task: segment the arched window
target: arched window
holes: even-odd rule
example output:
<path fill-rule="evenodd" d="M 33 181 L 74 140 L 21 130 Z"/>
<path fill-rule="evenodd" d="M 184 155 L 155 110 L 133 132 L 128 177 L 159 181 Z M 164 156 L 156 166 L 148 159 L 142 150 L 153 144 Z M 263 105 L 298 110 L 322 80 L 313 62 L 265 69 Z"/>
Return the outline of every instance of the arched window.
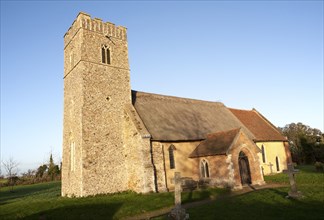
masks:
<path fill-rule="evenodd" d="M 174 151 L 176 149 L 174 145 L 171 145 L 168 150 L 169 150 L 169 155 L 170 165 L 170 169 L 174 169 L 175 167 Z"/>
<path fill-rule="evenodd" d="M 280 171 L 279 163 L 279 159 L 280 158 L 276 157 L 276 170 L 279 171 Z"/>
<path fill-rule="evenodd" d="M 201 177 L 204 178 L 208 178 L 209 176 L 209 169 L 208 162 L 206 160 L 202 160 L 200 165 Z"/>
<path fill-rule="evenodd" d="M 266 163 L 265 153 L 265 149 L 263 144 L 261 147 L 262 158 L 262 162 L 265 163 Z"/>
<path fill-rule="evenodd" d="M 109 64 L 111 64 L 110 50 L 109 47 L 105 46 L 107 45 L 102 45 L 101 51 L 102 57 L 102 63 Z"/>

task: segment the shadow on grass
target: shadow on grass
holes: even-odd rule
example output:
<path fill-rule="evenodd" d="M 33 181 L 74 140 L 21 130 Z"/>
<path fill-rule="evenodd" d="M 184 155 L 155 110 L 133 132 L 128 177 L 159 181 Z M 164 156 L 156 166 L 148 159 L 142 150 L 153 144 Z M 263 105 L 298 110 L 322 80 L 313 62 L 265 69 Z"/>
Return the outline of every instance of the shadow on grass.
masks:
<path fill-rule="evenodd" d="M 267 189 L 267 190 L 276 194 L 282 197 L 282 198 L 286 198 L 288 195 L 288 191 L 290 190 L 287 190 L 287 192 L 273 188 L 271 188 Z"/>
<path fill-rule="evenodd" d="M 11 203 L 11 201 L 18 198 L 20 199 L 27 196 L 42 194 L 46 191 L 50 191 L 55 193 L 55 192 L 59 190 L 60 184 L 60 182 L 50 182 L 46 184 L 42 183 L 43 184 L 26 185 L 18 186 L 14 187 L 14 188 L 13 192 L 11 192 L 7 189 L 3 189 L 0 193 L 0 205 Z M 59 194 L 56 196 L 60 196 Z"/>
<path fill-rule="evenodd" d="M 231 190 L 227 188 L 213 188 L 215 189 L 203 190 L 197 190 L 185 192 L 182 193 L 182 202 L 183 204 L 192 202 L 204 200 L 209 199 L 213 199 L 217 197 L 220 197 L 228 195 L 231 193 Z"/>
<path fill-rule="evenodd" d="M 197 197 L 201 199 L 206 199 L 210 197 L 211 193 L 210 191 L 205 191 L 206 190 L 202 191 L 192 191 L 184 193 L 183 192 L 182 198 L 183 196 L 182 203 L 187 203 L 191 202 L 196 201 L 195 197 Z"/>
<path fill-rule="evenodd" d="M 109 204 L 102 204 L 80 205 L 70 205 L 49 210 L 39 212 L 29 216 L 24 217 L 24 219 L 31 219 L 48 220 L 52 220 L 59 219 L 57 220 L 66 219 L 84 219 L 88 220 L 95 219 L 103 219 L 107 220 L 112 219 L 117 219 L 116 217 L 114 218 L 115 215 L 122 205 L 122 203 L 111 203 Z"/>
<path fill-rule="evenodd" d="M 295 168 L 298 169 L 302 172 L 305 173 L 322 173 L 317 171 L 316 172 L 315 166 L 311 165 L 299 165 Z"/>
<path fill-rule="evenodd" d="M 320 201 L 287 199 L 287 193 L 285 190 L 275 189 L 268 189 L 266 190 L 260 190 L 254 191 L 241 195 L 234 196 L 224 199 L 214 201 L 206 205 L 188 209 L 190 215 L 190 219 L 224 219 L 228 220 L 235 219 L 280 219 L 285 220 L 292 219 L 290 220 L 303 219 L 323 219 L 324 213 L 324 203 Z"/>

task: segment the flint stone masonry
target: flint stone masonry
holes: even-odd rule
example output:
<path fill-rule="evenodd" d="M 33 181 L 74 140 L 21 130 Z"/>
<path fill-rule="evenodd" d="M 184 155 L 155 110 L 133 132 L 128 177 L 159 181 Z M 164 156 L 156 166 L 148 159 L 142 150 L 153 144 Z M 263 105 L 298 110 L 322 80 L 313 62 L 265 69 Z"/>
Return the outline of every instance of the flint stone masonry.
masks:
<path fill-rule="evenodd" d="M 140 119 L 132 105 L 127 105 L 125 109 L 124 123 L 123 130 L 125 143 L 124 144 L 126 162 L 127 182 L 127 188 L 136 192 L 140 193 L 155 192 L 153 167 L 151 159 L 150 148 L 150 138 L 144 138 L 142 137 L 148 134 L 146 129 L 141 122 Z"/>
<path fill-rule="evenodd" d="M 167 150 L 163 144 L 159 142 L 152 142 L 152 153 L 154 165 L 155 173 L 156 171 L 156 188 L 158 192 L 164 192 L 168 191 L 167 186 L 167 184 L 165 172 L 165 162 L 164 157 L 165 159 L 165 153 Z"/>
<path fill-rule="evenodd" d="M 130 113 L 125 109 L 131 105 L 130 75 L 129 70 L 126 28 L 116 27 L 110 23 L 104 23 L 98 19 L 90 19 L 90 16 L 81 12 L 65 36 L 64 61 L 64 115 L 62 181 L 62 196 L 84 196 L 119 192 L 120 191 L 133 190 L 137 192 L 146 192 L 153 191 L 154 178 L 150 155 L 150 141 L 143 139 L 141 135 L 136 134 L 136 126 L 132 125 L 135 121 L 130 119 Z M 107 45 L 111 51 L 111 65 L 101 63 L 101 45 Z M 75 150 L 71 150 L 71 143 L 74 143 Z M 70 164 L 74 164 L 73 169 Z"/>
<path fill-rule="evenodd" d="M 69 44 L 80 29 L 85 29 L 90 31 L 99 33 L 100 34 L 118 39 L 125 40 L 126 42 L 127 38 L 126 28 L 122 26 L 118 26 L 116 27 L 114 23 L 108 22 L 104 23 L 101 19 L 95 18 L 96 19 L 91 19 L 90 15 L 87 14 L 83 12 L 80 12 L 77 18 L 64 36 L 64 43 L 65 47 Z"/>

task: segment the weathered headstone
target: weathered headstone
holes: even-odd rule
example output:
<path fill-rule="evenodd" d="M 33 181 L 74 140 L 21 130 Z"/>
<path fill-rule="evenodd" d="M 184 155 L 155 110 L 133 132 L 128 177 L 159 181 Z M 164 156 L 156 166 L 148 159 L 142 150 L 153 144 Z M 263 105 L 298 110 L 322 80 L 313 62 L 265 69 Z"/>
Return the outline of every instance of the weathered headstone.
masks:
<path fill-rule="evenodd" d="M 175 206 L 181 206 L 181 190 L 182 192 L 181 183 L 181 176 L 180 172 L 175 172 L 174 183 L 175 181 Z"/>
<path fill-rule="evenodd" d="M 288 164 L 288 169 L 283 171 L 284 173 L 288 174 L 289 178 L 289 182 L 290 182 L 291 189 L 288 193 L 288 196 L 286 197 L 297 198 L 302 197 L 302 196 L 301 192 L 297 190 L 297 187 L 295 179 L 295 174 L 299 172 L 299 170 L 295 169 L 294 168 L 293 164 Z"/>
<path fill-rule="evenodd" d="M 189 214 L 187 214 L 185 209 L 181 207 L 181 190 L 182 192 L 181 183 L 181 176 L 180 172 L 175 172 L 174 182 L 175 186 L 175 192 L 174 190 L 175 196 L 175 208 L 172 209 L 168 216 L 168 219 L 171 220 L 184 220 L 189 219 Z"/>

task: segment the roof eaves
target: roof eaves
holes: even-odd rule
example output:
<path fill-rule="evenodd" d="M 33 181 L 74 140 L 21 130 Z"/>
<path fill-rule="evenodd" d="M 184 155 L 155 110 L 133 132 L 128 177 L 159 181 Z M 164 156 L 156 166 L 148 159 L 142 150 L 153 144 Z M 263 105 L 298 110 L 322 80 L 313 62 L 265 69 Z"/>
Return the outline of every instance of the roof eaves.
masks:
<path fill-rule="evenodd" d="M 284 139 L 278 140 L 280 139 L 254 139 L 252 140 L 256 143 L 257 142 L 288 142 L 288 140 Z"/>
<path fill-rule="evenodd" d="M 210 105 L 210 104 L 214 105 L 216 104 L 220 106 L 224 106 L 225 107 L 224 103 L 220 102 L 210 101 L 196 99 L 183 97 L 173 96 L 169 95 L 165 95 L 153 93 L 144 92 L 135 90 L 131 90 L 131 94 L 135 96 L 138 96 L 147 97 L 158 99 L 171 100 L 190 103 L 196 103 Z M 135 100 L 131 100 L 135 102 L 136 102 L 136 97 L 135 98 Z"/>
<path fill-rule="evenodd" d="M 154 136 L 153 138 L 152 136 L 151 141 L 167 142 L 173 142 L 171 143 L 176 142 L 193 142 L 205 140 L 205 137 L 203 140 L 202 138 L 198 139 L 176 139 L 172 140 L 166 139 L 154 139 Z"/>
<path fill-rule="evenodd" d="M 190 153 L 189 158 L 195 158 L 204 157 L 213 156 L 222 155 L 226 155 L 226 153 L 217 153 L 219 154 L 215 153 L 214 154 L 210 154 L 196 155 L 191 155 Z"/>

